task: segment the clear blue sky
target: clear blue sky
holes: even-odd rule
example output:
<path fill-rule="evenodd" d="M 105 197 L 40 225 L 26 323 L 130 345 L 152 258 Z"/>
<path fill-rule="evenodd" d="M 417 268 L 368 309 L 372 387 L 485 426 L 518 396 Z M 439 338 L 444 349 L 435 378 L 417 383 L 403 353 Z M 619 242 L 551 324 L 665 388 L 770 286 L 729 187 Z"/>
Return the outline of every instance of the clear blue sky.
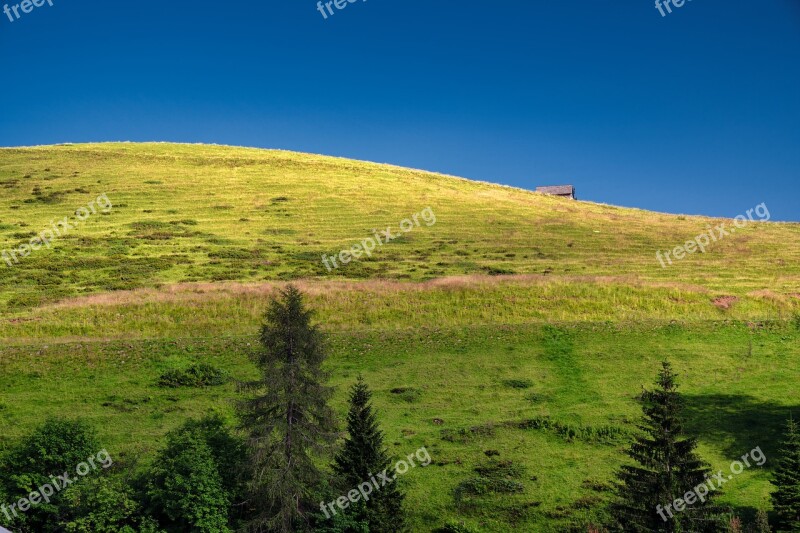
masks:
<path fill-rule="evenodd" d="M 800 221 L 800 0 L 693 0 L 662 18 L 652 0 L 359 0 L 325 20 L 316 9 L 316 0 L 136 0 L 53 0 L 12 22 L 0 12 L 0 48 L 2 52 L 0 146 L 117 140 L 203 142 L 288 149 L 390 163 L 529 188 L 545 184 L 575 183 L 580 198 L 668 212 L 733 216 L 765 201 L 775 219 Z"/>

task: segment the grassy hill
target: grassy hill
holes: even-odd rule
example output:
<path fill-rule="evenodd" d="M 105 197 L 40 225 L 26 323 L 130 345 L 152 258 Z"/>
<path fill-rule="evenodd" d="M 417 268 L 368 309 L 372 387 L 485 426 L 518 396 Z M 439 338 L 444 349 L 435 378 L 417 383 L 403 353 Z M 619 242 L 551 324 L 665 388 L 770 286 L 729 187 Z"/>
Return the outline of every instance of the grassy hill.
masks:
<path fill-rule="evenodd" d="M 184 282 L 313 279 L 386 279 L 419 281 L 448 276 L 483 274 L 533 274 L 561 279 L 627 275 L 635 281 L 697 286 L 731 295 L 786 300 L 800 291 L 800 225 L 753 223 L 709 247 L 706 254 L 696 253 L 664 269 L 656 258 L 656 251 L 670 250 L 723 221 L 701 217 L 683 217 L 542 196 L 527 191 L 390 166 L 280 151 L 194 145 L 117 143 L 0 149 L 0 241 L 5 249 L 20 245 L 104 193 L 114 207 L 107 213 L 97 212 L 68 234 L 9 268 L 0 268 L 0 286 L 5 304 L 15 310 L 82 294 Z M 362 258 L 328 272 L 320 257 L 333 255 L 387 228 L 398 235 L 400 221 L 429 207 L 437 220 L 431 227 L 424 223 Z"/>
<path fill-rule="evenodd" d="M 276 287 L 292 280 L 301 287 L 331 338 L 336 410 L 343 414 L 346 388 L 361 372 L 374 389 L 392 453 L 403 457 L 425 444 L 435 463 L 404 476 L 415 531 L 426 531 L 454 519 L 480 531 L 563 531 L 595 521 L 638 415 L 636 393 L 652 383 L 661 360 L 672 359 L 687 397 L 690 429 L 700 437 L 702 455 L 720 469 L 757 445 L 774 457 L 774 438 L 791 411 L 800 411 L 796 385 L 800 376 L 800 324 L 792 319 L 800 310 L 800 225 L 756 222 L 664 269 L 655 251 L 671 249 L 726 221 L 701 217 L 676 216 L 543 196 L 527 191 L 402 168 L 291 152 L 195 145 L 117 143 L 0 149 L 0 249 L 14 249 L 104 194 L 114 207 L 94 213 L 68 233 L 10 266 L 0 260 L 0 401 L 0 449 L 52 414 L 82 416 L 95 424 L 115 458 L 150 460 L 165 433 L 190 417 L 213 411 L 232 416 L 233 384 L 203 389 L 164 389 L 157 385 L 162 372 L 208 361 L 240 380 L 256 372 L 248 358 L 265 303 Z M 487 461 L 487 450 L 524 468 L 521 494 L 474 496 L 456 506 L 453 491 Z M 329 271 L 321 260 L 388 228 L 397 235 L 401 221 L 428 208 L 435 214 L 436 224 L 423 223 L 366 256 Z M 725 502 L 747 514 L 768 506 L 768 469 L 749 469 L 726 486 Z"/>

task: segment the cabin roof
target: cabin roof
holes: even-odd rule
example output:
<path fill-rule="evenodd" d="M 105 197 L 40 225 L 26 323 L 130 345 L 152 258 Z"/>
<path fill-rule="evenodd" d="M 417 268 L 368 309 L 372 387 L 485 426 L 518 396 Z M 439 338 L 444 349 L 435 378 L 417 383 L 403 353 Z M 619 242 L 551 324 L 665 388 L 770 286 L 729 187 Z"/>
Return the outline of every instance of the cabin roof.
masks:
<path fill-rule="evenodd" d="M 558 186 L 545 186 L 536 188 L 536 192 L 555 195 L 570 195 L 574 194 L 575 190 L 574 186 L 570 185 L 562 185 Z"/>

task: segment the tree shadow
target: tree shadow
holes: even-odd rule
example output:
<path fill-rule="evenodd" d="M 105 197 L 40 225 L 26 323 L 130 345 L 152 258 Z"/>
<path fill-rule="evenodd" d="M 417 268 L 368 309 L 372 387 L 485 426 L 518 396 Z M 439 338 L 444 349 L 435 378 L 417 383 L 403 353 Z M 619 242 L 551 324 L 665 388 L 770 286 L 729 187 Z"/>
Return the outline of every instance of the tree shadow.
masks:
<path fill-rule="evenodd" d="M 789 415 L 800 419 L 800 405 L 792 406 L 781 405 L 770 401 L 765 401 L 745 395 L 711 394 L 709 395 L 683 395 L 685 403 L 685 428 L 687 433 L 713 445 L 724 451 L 731 460 L 735 460 L 756 447 L 760 447 L 767 458 L 766 468 L 773 468 Z"/>

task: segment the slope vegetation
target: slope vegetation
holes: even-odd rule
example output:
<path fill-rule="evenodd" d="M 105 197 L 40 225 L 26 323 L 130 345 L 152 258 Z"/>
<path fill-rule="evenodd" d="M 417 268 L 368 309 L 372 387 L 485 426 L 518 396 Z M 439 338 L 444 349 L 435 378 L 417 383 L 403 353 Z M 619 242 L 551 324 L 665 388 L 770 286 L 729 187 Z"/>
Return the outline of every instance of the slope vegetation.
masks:
<path fill-rule="evenodd" d="M 754 223 L 711 245 L 705 254 L 697 253 L 662 269 L 655 252 L 670 250 L 716 225 L 732 221 L 667 215 L 549 197 L 517 189 L 385 165 L 281 151 L 199 145 L 113 143 L 0 149 L 0 247 L 14 251 L 68 216 L 74 228 L 27 256 L 0 262 L 0 304 L 9 312 L 24 311 L 39 305 L 87 294 L 193 282 L 358 279 L 421 281 L 452 276 L 533 275 L 574 283 L 605 282 L 610 275 L 625 285 L 664 283 L 683 289 L 712 291 L 710 298 L 727 295 L 766 301 L 771 306 L 791 308 L 800 291 L 800 226 L 792 224 Z M 328 269 L 322 260 L 389 229 L 394 237 L 367 256 Z M 109 210 L 97 209 L 82 222 L 74 214 L 102 195 L 114 206 Z M 400 223 L 416 214 L 418 224 L 403 234 Z"/>

